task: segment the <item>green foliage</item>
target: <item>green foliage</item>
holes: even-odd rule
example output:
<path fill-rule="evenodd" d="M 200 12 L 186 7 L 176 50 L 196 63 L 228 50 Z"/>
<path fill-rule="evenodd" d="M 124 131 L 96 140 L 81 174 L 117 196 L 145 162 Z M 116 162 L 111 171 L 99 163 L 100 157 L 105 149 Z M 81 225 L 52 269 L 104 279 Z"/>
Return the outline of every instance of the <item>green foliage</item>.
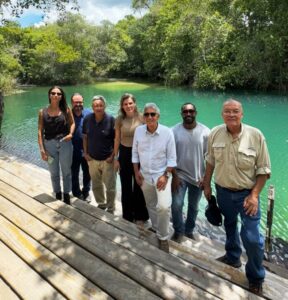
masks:
<path fill-rule="evenodd" d="M 15 87 L 16 79 L 21 71 L 22 67 L 19 60 L 21 49 L 21 45 L 18 44 L 21 39 L 22 33 L 21 29 L 17 23 L 13 22 L 7 22 L 5 27 L 0 27 L 0 71 L 1 69 L 0 78 L 0 91 L 5 93 L 10 91 Z"/>
<path fill-rule="evenodd" d="M 132 6 L 136 9 L 146 8 L 146 13 L 139 19 L 132 16 L 127 16 L 115 25 L 107 21 L 98 26 L 88 23 L 83 16 L 78 14 L 64 13 L 56 23 L 37 28 L 22 29 L 15 23 L 8 22 L 0 28 L 0 63 L 1 71 L 0 82 L 7 84 L 7 77 L 12 84 L 18 80 L 23 83 L 49 84 L 53 83 L 66 84 L 87 83 L 98 77 L 112 76 L 125 77 L 146 77 L 156 80 L 160 80 L 169 85 L 189 85 L 199 88 L 223 89 L 230 88 L 279 89 L 288 89 L 288 2 L 284 0 L 179 0 L 132 1 Z M 43 1 L 48 4 L 56 1 Z"/>
<path fill-rule="evenodd" d="M 48 11 L 52 9 L 50 8 L 55 8 L 57 11 L 64 12 L 66 8 L 66 5 L 70 3 L 72 4 L 72 9 L 78 9 L 77 0 L 0 0 L 0 16 L 3 15 L 3 10 L 5 9 L 10 11 L 13 16 L 17 16 L 18 17 L 23 14 L 25 10 L 27 10 L 32 7 L 45 11 Z"/>

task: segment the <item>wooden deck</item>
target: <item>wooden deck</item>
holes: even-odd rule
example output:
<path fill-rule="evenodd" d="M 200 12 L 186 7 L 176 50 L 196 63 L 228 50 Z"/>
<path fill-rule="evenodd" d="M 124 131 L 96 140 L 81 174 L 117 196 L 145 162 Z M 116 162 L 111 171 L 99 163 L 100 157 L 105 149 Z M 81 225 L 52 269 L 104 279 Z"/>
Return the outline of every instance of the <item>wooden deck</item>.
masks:
<path fill-rule="evenodd" d="M 0 151 L 0 299 L 127 299 L 258 299 L 262 298 L 247 292 L 247 283 L 244 273 L 244 268 L 237 270 L 216 261 L 214 258 L 224 253 L 222 245 L 200 236 L 197 241 L 186 240 L 182 246 L 170 241 L 170 255 L 157 249 L 157 240 L 155 234 L 147 230 L 141 229 L 117 216 L 114 216 L 99 209 L 95 206 L 74 198 L 71 206 L 55 200 L 51 195 L 51 185 L 48 172 Z M 267 271 L 267 275 L 264 285 L 264 299 L 288 299 L 288 280 Z"/>

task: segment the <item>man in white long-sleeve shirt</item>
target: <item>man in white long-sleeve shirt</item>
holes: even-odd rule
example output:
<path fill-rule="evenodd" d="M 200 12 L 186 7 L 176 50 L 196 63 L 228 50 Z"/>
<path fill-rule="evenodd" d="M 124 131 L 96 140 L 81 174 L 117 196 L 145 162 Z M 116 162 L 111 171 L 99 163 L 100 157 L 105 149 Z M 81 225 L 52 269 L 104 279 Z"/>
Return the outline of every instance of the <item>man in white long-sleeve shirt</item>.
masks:
<path fill-rule="evenodd" d="M 152 228 L 156 231 L 157 236 L 159 240 L 159 248 L 169 253 L 169 246 L 168 242 L 169 232 L 169 226 L 171 206 L 171 174 L 172 170 L 176 165 L 176 148 L 173 133 L 169 128 L 158 123 L 160 115 L 160 111 L 156 104 L 152 103 L 147 103 L 144 108 L 144 119 L 146 124 L 136 128 L 133 142 L 132 157 L 132 162 L 134 166 L 134 170 L 137 183 L 141 186 L 145 198 L 146 204 L 152 224 Z"/>

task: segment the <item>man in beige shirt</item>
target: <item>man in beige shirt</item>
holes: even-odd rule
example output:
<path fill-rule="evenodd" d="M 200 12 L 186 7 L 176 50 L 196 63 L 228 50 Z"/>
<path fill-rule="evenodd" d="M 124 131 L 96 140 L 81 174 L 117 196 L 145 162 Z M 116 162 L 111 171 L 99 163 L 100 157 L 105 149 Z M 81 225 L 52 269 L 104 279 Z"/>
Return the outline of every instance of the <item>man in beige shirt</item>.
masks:
<path fill-rule="evenodd" d="M 208 139 L 208 154 L 206 158 L 206 170 L 204 178 L 204 193 L 207 200 L 209 201 L 211 197 L 211 180 L 214 171 L 214 181 L 216 186 L 217 200 L 221 212 L 224 216 L 224 225 L 226 233 L 226 242 L 225 246 L 226 254 L 217 260 L 237 268 L 241 266 L 240 256 L 242 252 L 237 224 L 238 215 L 240 215 L 242 225 L 240 235 L 248 257 L 246 268 L 246 273 L 249 283 L 249 290 L 257 294 L 262 294 L 262 282 L 264 281 L 265 271 L 262 264 L 264 253 L 264 241 L 262 236 L 259 231 L 261 215 L 259 202 L 260 200 L 260 193 L 271 173 L 270 159 L 264 136 L 258 129 L 241 123 L 243 116 L 243 111 L 241 103 L 232 99 L 230 99 L 223 103 L 222 116 L 225 124 L 213 128 Z"/>

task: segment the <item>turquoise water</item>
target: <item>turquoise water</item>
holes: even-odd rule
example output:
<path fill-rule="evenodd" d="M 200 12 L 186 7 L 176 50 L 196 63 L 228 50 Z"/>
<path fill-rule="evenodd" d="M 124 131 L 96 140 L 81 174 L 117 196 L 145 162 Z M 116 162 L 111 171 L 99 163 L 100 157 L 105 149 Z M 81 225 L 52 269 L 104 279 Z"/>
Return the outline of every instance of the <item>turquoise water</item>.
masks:
<path fill-rule="evenodd" d="M 167 88 L 162 86 L 124 82 L 112 82 L 81 86 L 70 86 L 64 88 L 70 104 L 70 97 L 73 92 L 80 92 L 85 98 L 85 107 L 90 107 L 92 97 L 97 94 L 103 95 L 107 101 L 107 111 L 114 115 L 118 113 L 120 96 L 125 92 L 131 92 L 136 96 L 138 106 L 141 110 L 146 102 L 155 102 L 160 107 L 161 113 L 160 122 L 168 126 L 172 126 L 181 121 L 180 106 L 185 102 L 192 102 L 196 105 L 198 112 L 197 120 L 211 128 L 216 125 L 222 123 L 221 112 L 222 103 L 228 98 L 233 97 L 241 101 L 244 108 L 244 117 L 243 122 L 259 128 L 265 135 L 270 153 L 272 165 L 272 175 L 261 195 L 262 218 L 261 227 L 264 232 L 266 221 L 267 197 L 267 188 L 270 184 L 275 186 L 275 201 L 273 227 L 272 232 L 273 236 L 288 240 L 288 193 L 287 189 L 288 175 L 288 127 L 286 123 L 288 119 L 288 95 L 247 92 L 231 92 L 197 91 L 186 88 Z M 40 159 L 37 141 L 37 130 L 38 110 L 48 104 L 47 87 L 28 88 L 24 93 L 9 96 L 5 97 L 5 112 L 2 127 L 1 148 L 7 151 L 42 167 L 47 167 Z M 203 217 L 203 213 L 206 203 L 204 198 L 201 202 L 201 210 L 200 217 Z"/>

